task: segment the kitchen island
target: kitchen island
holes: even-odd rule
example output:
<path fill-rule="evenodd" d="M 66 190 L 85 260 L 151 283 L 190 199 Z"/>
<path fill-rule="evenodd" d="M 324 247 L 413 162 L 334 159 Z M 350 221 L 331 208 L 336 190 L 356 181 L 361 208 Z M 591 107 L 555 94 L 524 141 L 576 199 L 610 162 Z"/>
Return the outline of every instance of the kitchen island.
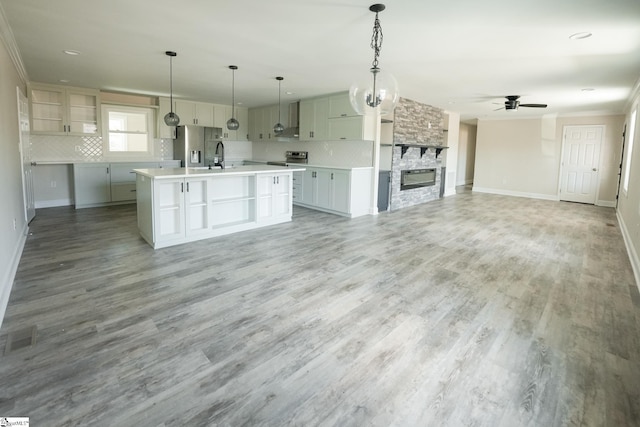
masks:
<path fill-rule="evenodd" d="M 304 171 L 305 167 L 287 167 L 267 165 L 250 165 L 225 169 L 187 168 L 136 169 L 137 220 L 140 235 L 155 249 L 291 221 L 292 215 L 292 173 L 298 171 Z"/>

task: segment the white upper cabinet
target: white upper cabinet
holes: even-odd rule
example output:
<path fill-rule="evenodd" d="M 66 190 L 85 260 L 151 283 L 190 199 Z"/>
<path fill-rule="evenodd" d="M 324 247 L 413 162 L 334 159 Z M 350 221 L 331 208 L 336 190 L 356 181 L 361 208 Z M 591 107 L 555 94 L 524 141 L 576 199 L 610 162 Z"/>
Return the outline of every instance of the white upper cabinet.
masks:
<path fill-rule="evenodd" d="M 279 118 L 278 115 L 278 104 L 269 106 L 250 109 L 248 113 L 249 127 L 249 139 L 254 142 L 263 141 L 270 141 L 277 140 L 277 136 L 274 132 L 273 129 Z M 285 128 L 288 126 L 288 118 L 281 114 L 280 119 Z"/>
<path fill-rule="evenodd" d="M 326 140 L 328 134 L 327 130 L 328 110 L 328 97 L 323 97 L 321 98 L 308 99 L 300 101 L 300 140 Z"/>
<path fill-rule="evenodd" d="M 194 125 L 212 127 L 214 126 L 214 105 L 206 103 L 187 101 L 180 100 L 175 102 L 175 113 L 180 117 L 180 125 Z"/>
<path fill-rule="evenodd" d="M 29 93 L 31 128 L 32 133 L 60 135 L 100 135 L 100 95 L 98 90 L 31 83 L 29 87 Z"/>
<path fill-rule="evenodd" d="M 352 108 L 348 93 L 340 93 L 342 94 L 331 95 L 329 98 L 329 113 L 328 117 L 331 118 L 358 116 L 357 112 Z"/>
<path fill-rule="evenodd" d="M 230 105 L 226 105 L 214 104 L 214 123 L 213 127 L 220 128 L 222 129 L 222 134 L 221 136 L 223 140 L 240 141 L 246 141 L 249 127 L 248 109 L 244 107 L 235 107 L 235 112 Z M 240 127 L 236 130 L 229 130 L 227 127 L 227 122 L 232 116 L 232 112 L 238 122 Z"/>
<path fill-rule="evenodd" d="M 302 100 L 300 104 L 300 140 L 373 140 L 375 133 L 375 117 L 371 115 L 364 116 L 358 115 L 352 107 L 347 92 L 324 97 Z"/>
<path fill-rule="evenodd" d="M 231 106 L 220 104 L 213 104 L 180 100 L 175 102 L 174 112 L 180 117 L 180 125 L 194 125 L 206 127 L 213 127 L 222 129 L 222 133 L 220 137 L 224 140 L 234 140 L 243 141 L 247 140 L 249 121 L 247 108 L 241 107 L 235 107 L 235 115 L 240 124 L 239 130 L 231 131 L 227 129 L 226 122 L 231 118 L 232 112 Z M 164 117 L 170 110 L 170 102 L 169 98 L 160 97 L 159 102 L 158 125 L 160 138 L 167 138 L 171 139 L 175 138 L 175 129 L 164 124 Z"/>

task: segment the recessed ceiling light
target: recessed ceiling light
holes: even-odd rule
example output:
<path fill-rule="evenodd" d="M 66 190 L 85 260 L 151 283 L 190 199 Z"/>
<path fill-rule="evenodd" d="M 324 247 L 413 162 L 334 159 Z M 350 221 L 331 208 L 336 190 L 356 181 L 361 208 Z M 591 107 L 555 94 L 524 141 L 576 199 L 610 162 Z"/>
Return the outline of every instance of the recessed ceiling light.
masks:
<path fill-rule="evenodd" d="M 59 82 L 62 83 L 69 83 L 69 80 L 65 79 L 60 79 Z"/>
<path fill-rule="evenodd" d="M 592 33 L 588 32 L 578 32 L 580 33 L 576 33 L 569 36 L 569 39 L 575 40 L 584 39 L 588 38 L 592 36 Z"/>
<path fill-rule="evenodd" d="M 287 91 L 284 93 L 287 95 L 293 95 L 294 93 L 295 92 Z"/>
<path fill-rule="evenodd" d="M 76 56 L 81 54 L 81 52 L 74 50 L 63 50 L 64 53 L 68 55 Z"/>
<path fill-rule="evenodd" d="M 581 91 L 586 92 L 595 91 L 595 89 L 593 88 L 584 88 L 582 89 L 581 90 Z"/>

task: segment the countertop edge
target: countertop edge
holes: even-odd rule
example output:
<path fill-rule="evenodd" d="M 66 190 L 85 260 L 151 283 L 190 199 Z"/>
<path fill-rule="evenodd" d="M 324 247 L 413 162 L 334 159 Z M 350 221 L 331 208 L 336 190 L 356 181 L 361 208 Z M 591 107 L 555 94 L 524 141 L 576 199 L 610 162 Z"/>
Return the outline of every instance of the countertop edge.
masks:
<path fill-rule="evenodd" d="M 169 179 L 195 177 L 216 176 L 251 175 L 274 173 L 302 171 L 307 170 L 303 167 L 290 167 L 259 165 L 250 165 L 229 169 L 210 169 L 178 168 L 137 169 L 132 170 L 137 174 L 154 179 Z"/>

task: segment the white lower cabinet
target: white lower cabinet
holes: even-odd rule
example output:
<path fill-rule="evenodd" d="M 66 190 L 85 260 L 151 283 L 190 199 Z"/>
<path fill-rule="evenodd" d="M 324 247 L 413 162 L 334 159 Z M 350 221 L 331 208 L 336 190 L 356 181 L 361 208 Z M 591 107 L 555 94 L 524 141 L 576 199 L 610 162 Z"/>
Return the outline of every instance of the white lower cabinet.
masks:
<path fill-rule="evenodd" d="M 292 200 L 294 203 L 298 200 L 300 200 L 303 194 L 303 187 L 304 171 L 298 171 L 293 173 L 292 178 Z"/>
<path fill-rule="evenodd" d="M 141 235 L 155 249 L 252 229 L 278 223 L 292 221 L 292 171 L 265 171 L 263 166 L 247 166 L 247 173 L 216 171 L 198 173 L 198 176 L 180 177 L 175 174 L 167 175 L 158 170 L 140 170 L 137 174 L 137 203 L 138 227 Z"/>
<path fill-rule="evenodd" d="M 92 206 L 110 202 L 111 198 L 110 177 L 111 167 L 109 163 L 89 163 L 85 164 L 74 164 L 74 196 L 76 208 Z"/>
<path fill-rule="evenodd" d="M 188 178 L 185 179 L 157 180 L 154 184 L 154 204 L 153 208 L 158 215 L 155 230 L 155 241 L 162 242 L 190 237 L 202 233 L 206 233 L 209 228 L 209 198 L 208 194 L 209 180 L 201 178 Z"/>
<path fill-rule="evenodd" d="M 372 168 L 340 169 L 313 167 L 308 167 L 305 171 L 296 176 L 296 196 L 293 200 L 295 204 L 345 216 L 353 217 L 368 214 L 370 210 L 372 175 Z"/>
<path fill-rule="evenodd" d="M 140 169 L 170 167 L 179 167 L 180 161 L 171 161 L 100 163 L 80 163 L 74 164 L 74 196 L 76 209 L 90 207 L 104 206 L 112 204 L 135 203 L 136 199 L 136 176 L 133 170 Z"/>
<path fill-rule="evenodd" d="M 291 199 L 292 189 L 291 174 L 261 174 L 257 176 L 258 199 L 258 221 L 263 222 L 269 221 L 283 217 L 291 217 L 292 197 Z"/>

